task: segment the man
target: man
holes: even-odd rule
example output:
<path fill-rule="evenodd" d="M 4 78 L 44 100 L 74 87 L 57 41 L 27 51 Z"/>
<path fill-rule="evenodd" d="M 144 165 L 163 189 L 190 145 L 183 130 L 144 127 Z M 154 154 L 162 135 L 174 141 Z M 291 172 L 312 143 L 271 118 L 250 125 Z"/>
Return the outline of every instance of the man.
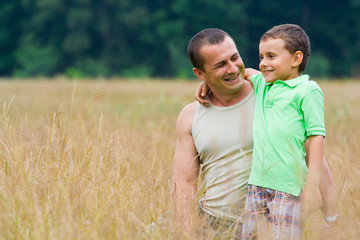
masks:
<path fill-rule="evenodd" d="M 194 36 L 191 40 L 188 47 L 188 54 L 193 66 L 193 71 L 196 76 L 207 84 L 211 91 L 209 98 L 210 102 L 209 107 L 205 107 L 196 102 L 187 105 L 180 113 L 176 127 L 177 139 L 174 160 L 172 197 L 178 214 L 184 224 L 185 229 L 191 229 L 197 203 L 198 179 L 202 182 L 203 195 L 199 202 L 200 213 L 207 218 L 210 225 L 220 232 L 231 227 L 236 235 L 240 235 L 242 220 L 241 216 L 247 189 L 247 183 L 251 166 L 252 148 L 253 143 L 252 134 L 252 127 L 254 107 L 254 95 L 253 88 L 250 82 L 244 80 L 245 68 L 234 41 L 227 33 L 219 29 L 205 29 Z M 324 175 L 327 187 L 333 188 L 333 182 L 327 166 L 324 166 Z"/>

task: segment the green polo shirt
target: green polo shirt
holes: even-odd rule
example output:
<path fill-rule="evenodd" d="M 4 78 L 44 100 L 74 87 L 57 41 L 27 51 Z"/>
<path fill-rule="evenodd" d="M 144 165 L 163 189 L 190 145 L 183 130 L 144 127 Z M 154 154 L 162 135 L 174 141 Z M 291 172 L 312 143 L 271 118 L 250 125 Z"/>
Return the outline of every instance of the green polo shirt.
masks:
<path fill-rule="evenodd" d="M 253 84 L 255 92 L 255 106 L 253 130 L 254 141 L 253 160 L 249 183 L 250 184 L 285 192 L 297 196 L 305 185 L 307 174 L 307 168 L 305 160 L 305 156 L 304 143 L 309 136 L 314 135 L 320 135 L 325 136 L 324 117 L 324 100 L 322 91 L 315 81 L 309 81 L 309 75 L 302 75 L 294 79 L 284 81 L 278 80 L 274 83 L 267 83 L 261 74 L 251 76 L 250 80 Z"/>

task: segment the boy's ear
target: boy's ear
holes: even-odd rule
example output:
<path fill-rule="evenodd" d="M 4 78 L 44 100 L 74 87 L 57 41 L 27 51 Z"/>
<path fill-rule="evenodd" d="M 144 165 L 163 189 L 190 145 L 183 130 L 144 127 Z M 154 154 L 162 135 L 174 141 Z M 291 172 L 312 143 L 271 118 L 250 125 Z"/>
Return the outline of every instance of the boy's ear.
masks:
<path fill-rule="evenodd" d="M 298 67 L 302 62 L 303 58 L 303 53 L 300 51 L 296 51 L 294 55 L 293 62 L 292 66 L 294 67 Z"/>
<path fill-rule="evenodd" d="M 196 75 L 199 80 L 205 81 L 205 77 L 203 71 L 198 68 L 193 67 L 193 71 L 195 75 Z"/>

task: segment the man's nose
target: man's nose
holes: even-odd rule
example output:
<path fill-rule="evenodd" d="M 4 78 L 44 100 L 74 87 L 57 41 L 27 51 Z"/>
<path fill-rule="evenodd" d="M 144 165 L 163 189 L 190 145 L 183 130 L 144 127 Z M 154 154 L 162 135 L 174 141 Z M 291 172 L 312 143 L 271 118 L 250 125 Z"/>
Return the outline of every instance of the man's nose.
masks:
<path fill-rule="evenodd" d="M 229 69 L 227 70 L 231 73 L 236 72 L 238 71 L 238 67 L 234 62 L 230 62 L 229 65 Z"/>

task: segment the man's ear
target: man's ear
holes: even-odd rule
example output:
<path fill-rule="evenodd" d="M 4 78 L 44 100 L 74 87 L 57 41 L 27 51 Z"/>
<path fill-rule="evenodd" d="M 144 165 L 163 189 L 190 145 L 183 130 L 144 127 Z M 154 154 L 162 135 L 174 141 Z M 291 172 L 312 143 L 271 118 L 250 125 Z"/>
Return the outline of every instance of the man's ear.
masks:
<path fill-rule="evenodd" d="M 205 77 L 203 71 L 198 68 L 193 67 L 193 71 L 195 75 L 196 75 L 199 80 L 205 81 Z"/>
<path fill-rule="evenodd" d="M 302 63 L 303 59 L 303 53 L 300 51 L 296 51 L 293 58 L 293 62 L 292 66 L 295 67 L 297 67 Z"/>

